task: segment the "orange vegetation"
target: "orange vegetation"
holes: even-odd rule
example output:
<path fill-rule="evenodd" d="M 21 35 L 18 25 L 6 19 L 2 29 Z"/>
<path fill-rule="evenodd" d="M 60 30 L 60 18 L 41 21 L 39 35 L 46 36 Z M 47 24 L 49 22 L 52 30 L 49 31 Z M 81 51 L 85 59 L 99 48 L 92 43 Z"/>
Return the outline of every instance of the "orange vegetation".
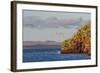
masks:
<path fill-rule="evenodd" d="M 70 39 L 68 39 L 63 42 L 62 49 L 62 53 L 85 53 L 89 55 L 91 55 L 91 29 L 90 22 L 87 23 L 82 27 L 78 30 L 78 32 L 74 34 L 74 36 Z"/>

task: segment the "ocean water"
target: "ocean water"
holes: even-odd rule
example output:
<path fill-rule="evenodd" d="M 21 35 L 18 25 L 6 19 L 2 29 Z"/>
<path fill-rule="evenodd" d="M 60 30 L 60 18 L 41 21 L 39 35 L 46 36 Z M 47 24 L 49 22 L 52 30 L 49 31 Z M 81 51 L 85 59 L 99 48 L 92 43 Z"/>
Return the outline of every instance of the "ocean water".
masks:
<path fill-rule="evenodd" d="M 36 48 L 38 49 L 33 48 L 29 49 L 30 48 L 24 48 L 23 51 L 23 62 L 36 62 L 49 61 L 58 61 L 71 60 L 80 60 L 91 59 L 91 56 L 90 56 L 86 54 L 62 54 L 60 50 L 60 48 Z"/>

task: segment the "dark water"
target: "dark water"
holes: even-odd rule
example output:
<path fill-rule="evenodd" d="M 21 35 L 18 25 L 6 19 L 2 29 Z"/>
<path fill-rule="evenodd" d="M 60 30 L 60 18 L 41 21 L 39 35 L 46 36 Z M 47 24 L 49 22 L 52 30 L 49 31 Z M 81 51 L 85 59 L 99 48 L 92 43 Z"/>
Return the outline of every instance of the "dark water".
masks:
<path fill-rule="evenodd" d="M 53 49 L 49 48 L 47 48 L 43 49 L 45 48 L 37 49 L 32 48 L 34 49 L 28 49 L 24 48 L 23 51 L 23 62 L 34 62 L 47 61 L 57 61 L 70 60 L 78 60 L 91 59 L 91 57 L 86 54 L 61 54 L 60 52 L 60 48 L 51 48 Z"/>

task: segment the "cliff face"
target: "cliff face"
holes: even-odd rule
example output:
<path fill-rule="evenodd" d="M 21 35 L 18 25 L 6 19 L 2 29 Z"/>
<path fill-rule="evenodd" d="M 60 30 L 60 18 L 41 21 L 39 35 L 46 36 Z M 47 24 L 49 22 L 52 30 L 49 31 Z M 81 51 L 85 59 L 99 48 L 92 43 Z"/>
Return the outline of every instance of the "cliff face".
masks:
<path fill-rule="evenodd" d="M 62 53 L 85 53 L 89 55 L 91 55 L 91 29 L 90 22 L 89 22 L 87 23 L 86 23 L 83 27 L 79 29 L 77 33 L 75 33 L 73 37 L 70 39 L 68 39 L 63 42 L 62 49 Z"/>

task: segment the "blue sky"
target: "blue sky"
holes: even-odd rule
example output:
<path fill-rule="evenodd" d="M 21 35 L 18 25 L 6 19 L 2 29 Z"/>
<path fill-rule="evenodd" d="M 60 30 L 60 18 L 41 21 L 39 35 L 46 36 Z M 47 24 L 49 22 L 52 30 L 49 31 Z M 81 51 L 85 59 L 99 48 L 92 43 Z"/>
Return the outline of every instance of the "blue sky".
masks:
<path fill-rule="evenodd" d="M 66 39 L 71 38 L 74 33 L 77 32 L 78 29 L 82 26 L 88 21 L 90 21 L 91 15 L 90 13 L 83 13 L 67 12 L 61 12 L 47 11 L 43 11 L 27 10 L 23 10 L 23 41 L 49 41 L 47 40 L 52 41 L 54 41 L 61 42 Z"/>

